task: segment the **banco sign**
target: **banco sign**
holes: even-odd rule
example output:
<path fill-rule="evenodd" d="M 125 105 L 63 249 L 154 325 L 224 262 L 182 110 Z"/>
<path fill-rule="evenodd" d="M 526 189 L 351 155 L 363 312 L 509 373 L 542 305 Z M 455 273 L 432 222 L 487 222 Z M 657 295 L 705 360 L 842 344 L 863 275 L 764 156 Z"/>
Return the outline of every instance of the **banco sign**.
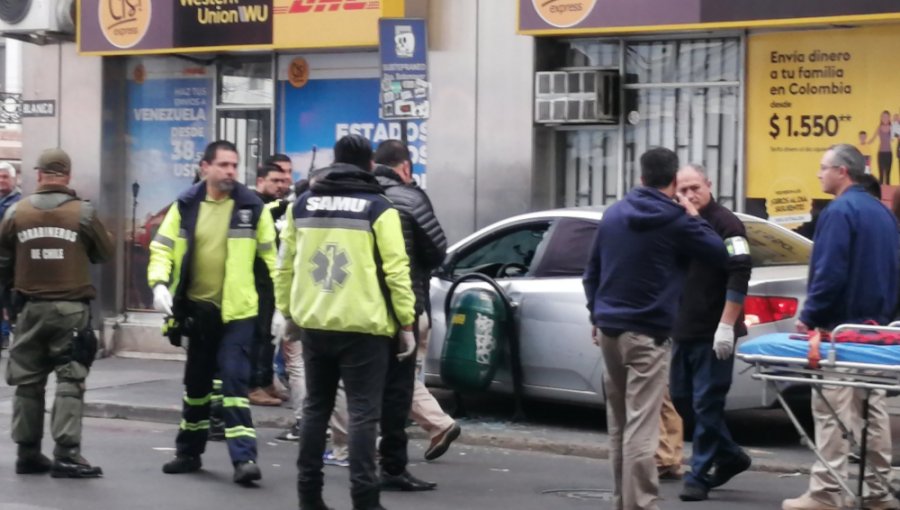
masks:
<path fill-rule="evenodd" d="M 575 26 L 586 19 L 596 5 L 596 0 L 532 0 L 535 10 L 545 22 L 556 27 L 563 28 Z"/>
<path fill-rule="evenodd" d="M 98 14 L 101 31 L 109 43 L 119 48 L 128 48 L 132 47 L 141 41 L 146 33 L 150 24 L 152 0 L 99 0 L 98 5 Z"/>

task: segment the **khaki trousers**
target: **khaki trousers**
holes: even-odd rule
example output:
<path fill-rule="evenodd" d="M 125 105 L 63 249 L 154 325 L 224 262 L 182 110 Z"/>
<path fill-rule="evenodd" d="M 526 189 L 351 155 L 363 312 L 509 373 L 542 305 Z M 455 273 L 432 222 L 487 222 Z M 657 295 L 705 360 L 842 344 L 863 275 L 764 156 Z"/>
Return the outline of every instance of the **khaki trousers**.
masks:
<path fill-rule="evenodd" d="M 290 391 L 290 400 L 296 420 L 302 420 L 303 407 L 306 397 L 306 393 L 305 366 L 303 360 L 302 342 L 297 338 L 286 338 L 282 340 L 281 347 L 285 362 L 285 366 L 288 377 L 288 383 Z"/>
<path fill-rule="evenodd" d="M 660 436 L 659 445 L 656 451 L 655 458 L 657 467 L 672 467 L 680 472 L 683 461 L 684 438 L 683 433 L 683 421 L 672 403 L 668 388 L 666 388 L 663 399 L 660 416 Z"/>
<path fill-rule="evenodd" d="M 864 499 L 871 501 L 889 501 L 893 498 L 888 488 L 883 486 L 869 467 L 873 466 L 890 481 L 892 448 L 890 422 L 884 391 L 871 391 L 869 414 L 870 421 L 867 443 L 867 468 L 864 489 Z M 815 429 L 815 439 L 818 449 L 829 465 L 847 481 L 849 444 L 844 438 L 836 420 L 821 397 L 813 390 L 812 397 L 812 407 Z M 865 397 L 865 390 L 846 387 L 824 386 L 821 394 L 835 410 L 843 423 L 852 431 L 861 420 L 862 402 Z M 824 464 L 817 460 L 811 470 L 809 493 L 816 501 L 842 507 L 846 495 L 842 493 L 836 479 L 829 473 Z M 856 491 L 856 481 L 849 484 Z"/>
<path fill-rule="evenodd" d="M 412 404 L 410 412 L 410 417 L 424 430 L 428 433 L 430 438 L 434 438 L 442 432 L 450 428 L 455 422 L 448 414 L 444 412 L 440 405 L 422 382 L 416 380 L 415 384 Z"/>
<path fill-rule="evenodd" d="M 419 342 L 417 354 L 417 375 L 414 387 L 413 401 L 410 411 L 410 418 L 414 421 L 433 438 L 451 427 L 455 422 L 443 409 L 422 381 L 423 377 L 422 371 L 424 360 L 427 350 L 431 331 L 427 314 L 420 314 L 417 321 L 417 327 L 419 331 Z"/>
<path fill-rule="evenodd" d="M 617 337 L 602 335 L 601 344 L 606 369 L 604 375 L 608 429 L 610 440 L 610 453 L 615 487 L 613 508 L 617 510 L 658 510 L 657 504 L 659 483 L 654 454 L 659 441 L 659 429 L 660 412 L 668 380 L 669 342 L 659 346 L 650 336 L 632 332 L 625 332 Z"/>

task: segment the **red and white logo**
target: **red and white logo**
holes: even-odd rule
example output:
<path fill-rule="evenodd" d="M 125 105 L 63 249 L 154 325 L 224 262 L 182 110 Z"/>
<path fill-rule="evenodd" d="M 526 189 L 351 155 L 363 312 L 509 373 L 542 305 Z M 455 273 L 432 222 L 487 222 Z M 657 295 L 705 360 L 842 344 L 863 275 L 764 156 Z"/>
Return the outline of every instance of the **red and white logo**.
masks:
<path fill-rule="evenodd" d="M 375 9 L 380 9 L 381 5 L 381 0 L 293 0 L 289 6 L 276 6 L 274 9 L 275 14 L 298 14 L 347 11 L 355 11 Z"/>

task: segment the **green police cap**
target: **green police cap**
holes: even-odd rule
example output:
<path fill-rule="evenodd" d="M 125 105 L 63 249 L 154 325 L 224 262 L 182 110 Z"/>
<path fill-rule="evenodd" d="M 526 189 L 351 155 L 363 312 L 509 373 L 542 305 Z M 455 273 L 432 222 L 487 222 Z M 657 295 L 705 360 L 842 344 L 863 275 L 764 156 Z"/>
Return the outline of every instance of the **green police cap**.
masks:
<path fill-rule="evenodd" d="M 45 172 L 66 175 L 70 174 L 71 168 L 71 162 L 67 153 L 63 150 L 59 148 L 52 148 L 42 152 L 35 167 L 37 169 Z"/>

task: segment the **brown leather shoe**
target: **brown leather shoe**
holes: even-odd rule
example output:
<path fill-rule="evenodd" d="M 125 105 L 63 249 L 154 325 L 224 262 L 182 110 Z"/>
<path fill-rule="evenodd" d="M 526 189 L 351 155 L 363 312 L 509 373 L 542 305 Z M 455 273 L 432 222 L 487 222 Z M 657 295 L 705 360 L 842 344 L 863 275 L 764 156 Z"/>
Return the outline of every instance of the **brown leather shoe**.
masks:
<path fill-rule="evenodd" d="M 458 438 L 461 432 L 460 426 L 455 422 L 450 426 L 432 439 L 429 447 L 424 454 L 424 458 L 429 461 L 437 459 L 445 453 L 449 448 L 452 442 Z"/>
<path fill-rule="evenodd" d="M 281 406 L 282 401 L 269 395 L 263 388 L 253 388 L 248 395 L 248 399 L 251 405 L 262 406 Z"/>
<path fill-rule="evenodd" d="M 271 397 L 279 400 L 285 402 L 289 400 L 289 396 L 287 393 L 279 391 L 273 384 L 261 389 L 264 391 Z"/>

